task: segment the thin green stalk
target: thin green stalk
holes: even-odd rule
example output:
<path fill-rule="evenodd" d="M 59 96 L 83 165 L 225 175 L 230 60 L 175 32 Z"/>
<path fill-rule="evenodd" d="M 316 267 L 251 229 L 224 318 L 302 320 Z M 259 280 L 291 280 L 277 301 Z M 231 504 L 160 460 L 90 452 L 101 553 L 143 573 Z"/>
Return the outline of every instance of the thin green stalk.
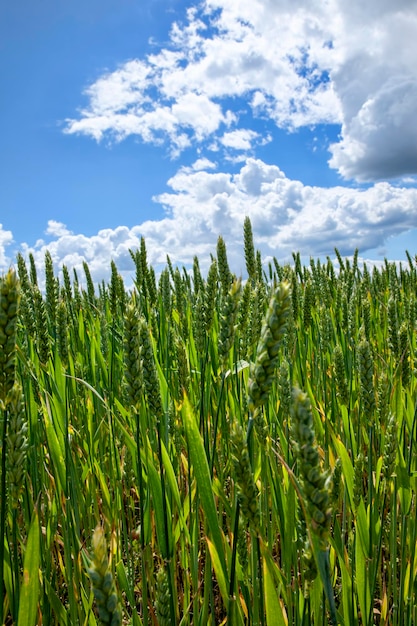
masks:
<path fill-rule="evenodd" d="M 416 431 L 417 427 L 417 399 L 416 399 L 413 418 L 411 432 L 410 431 L 409 449 L 408 453 L 407 466 L 408 473 L 410 476 L 411 470 L 411 463 L 413 455 L 414 432 Z"/>
<path fill-rule="evenodd" d="M 251 531 L 251 561 L 252 583 L 252 622 L 251 622 L 253 626 L 260 626 L 260 600 L 261 590 L 259 586 L 259 579 L 257 573 L 259 560 L 258 559 L 258 552 L 256 544 L 257 537 L 253 531 Z"/>
<path fill-rule="evenodd" d="M 212 453 L 210 457 L 210 475 L 213 479 L 214 464 L 216 452 L 216 444 L 218 428 L 220 409 L 222 398 L 223 393 L 225 385 L 225 376 L 222 372 L 221 380 L 221 384 L 220 391 L 218 395 L 217 409 L 214 422 L 213 441 Z"/>
<path fill-rule="evenodd" d="M 405 608 L 403 600 L 404 596 L 404 588 L 406 572 L 406 567 L 403 566 L 400 571 L 399 575 L 400 579 L 399 582 L 398 605 L 398 624 L 404 624 L 404 608 Z M 406 547 L 407 549 L 407 531 L 409 518 L 408 515 L 403 513 L 401 517 L 401 524 L 402 528 L 401 535 L 401 550 L 400 563 L 402 564 L 407 562 Z"/>
<path fill-rule="evenodd" d="M 204 445 L 208 459 L 210 454 L 209 450 L 209 446 L 208 423 L 206 417 L 204 402 L 205 398 L 206 382 L 206 373 L 208 358 L 208 341 L 206 344 L 206 352 L 205 357 L 200 359 L 200 372 L 201 370 L 200 379 L 200 431 L 203 436 Z"/>
<path fill-rule="evenodd" d="M 372 582 L 371 587 L 371 598 L 375 598 L 375 594 L 377 587 L 378 571 L 378 567 L 381 555 L 382 548 L 383 530 L 383 519 L 381 519 L 377 548 L 376 555 L 373 549 L 373 558 L 370 567 L 373 565 L 371 572 L 371 578 Z M 370 609 L 368 619 L 369 623 L 372 624 L 373 614 L 373 610 L 374 606 L 372 600 L 370 604 Z M 385 491 L 382 504 L 381 511 L 385 511 L 386 495 Z M 378 509 L 375 507 L 374 515 L 378 514 Z M 373 515 L 371 510 L 371 526 L 373 523 L 372 519 Z"/>
<path fill-rule="evenodd" d="M 229 607 L 228 611 L 229 617 L 232 613 L 232 609 L 231 605 L 236 602 L 235 593 L 236 562 L 237 552 L 237 548 L 239 528 L 240 504 L 238 499 L 236 499 L 235 513 L 235 517 L 233 531 L 233 538 L 232 553 L 230 573 L 229 598 Z"/>
<path fill-rule="evenodd" d="M 415 619 L 413 619 L 413 613 L 416 613 L 417 608 L 411 598 L 410 599 L 407 606 L 408 612 L 408 621 L 407 619 L 408 626 L 412 626 L 415 622 Z M 415 546 L 417 542 L 417 521 L 414 516 L 413 533 L 410 545 Z M 415 570 L 416 551 L 413 551 L 411 558 L 411 562 L 410 564 L 411 568 L 411 572 L 414 572 Z"/>
<path fill-rule="evenodd" d="M 141 567 L 142 609 L 143 613 L 143 620 L 144 624 L 148 624 L 148 589 L 145 556 L 145 541 L 144 505 L 145 497 L 143 476 L 142 472 L 141 447 L 140 415 L 138 410 L 135 410 L 136 426 L 136 455 L 137 471 L 139 486 L 139 509 L 140 523 Z"/>
<path fill-rule="evenodd" d="M 393 626 L 402 626 L 398 619 L 398 595 L 397 572 L 397 504 L 398 492 L 397 477 L 394 475 L 394 487 L 392 497 L 392 504 L 391 508 L 393 519 L 392 518 L 390 537 L 390 554 L 391 576 L 393 599 L 392 609 L 393 619 Z"/>
<path fill-rule="evenodd" d="M 260 538 L 257 534 L 256 541 L 257 563 L 258 567 L 259 587 L 259 602 L 260 618 L 260 622 L 261 626 L 265 626 L 264 598 L 263 593 L 263 580 L 262 565 L 262 561 L 260 545 Z"/>
<path fill-rule="evenodd" d="M 301 623 L 300 626 L 311 626 L 311 618 L 310 605 L 311 601 L 309 595 L 308 597 L 304 599 L 303 607 L 303 611 L 301 619 Z"/>
<path fill-rule="evenodd" d="M 167 499 L 165 479 L 165 474 L 162 455 L 161 430 L 160 420 L 157 418 L 158 457 L 159 455 L 160 473 L 163 508 L 163 516 L 165 535 L 165 550 L 167 555 L 167 559 L 165 564 L 168 580 L 168 585 L 170 600 L 170 613 L 172 626 L 176 624 L 176 618 L 174 602 L 174 590 L 171 565 L 172 561 L 172 554 L 171 545 L 174 542 L 170 542 L 171 530 L 168 524 L 167 505 L 166 507 Z"/>
<path fill-rule="evenodd" d="M 70 619 L 70 624 L 79 624 L 77 606 L 78 608 L 78 603 L 74 593 L 74 586 L 75 582 L 74 578 L 73 557 L 71 541 L 71 526 L 69 512 L 68 510 L 64 515 L 63 531 L 64 549 L 65 569 L 68 594 L 68 612 Z M 69 509 L 69 500 L 67 500 L 68 507 Z"/>
<path fill-rule="evenodd" d="M 20 583 L 19 565 L 18 542 L 18 535 L 17 531 L 18 527 L 17 516 L 17 508 L 13 506 L 12 517 L 12 538 L 13 548 L 14 582 L 13 612 L 14 620 L 18 619 L 17 618 L 19 607 Z"/>
<path fill-rule="evenodd" d="M 370 423 L 368 436 L 369 440 L 368 451 L 368 502 L 370 509 L 369 538 L 369 552 L 367 566 L 367 572 L 371 580 L 372 577 L 373 568 L 377 566 L 374 563 L 375 556 L 374 551 L 373 522 L 373 518 L 376 513 L 377 505 L 374 501 L 373 492 L 373 425 Z M 371 590 L 370 604 L 370 612 L 368 617 L 368 623 L 371 624 L 370 619 L 372 619 L 373 609 L 373 595 Z M 367 587 L 365 587 L 366 592 Z"/>
<path fill-rule="evenodd" d="M 191 538 L 190 553 L 190 564 L 192 584 L 193 600 L 193 614 L 195 623 L 200 613 L 199 600 L 197 595 L 198 583 L 199 545 L 199 523 L 198 519 L 199 505 L 199 499 L 198 490 L 195 496 L 196 504 L 193 510 L 192 490 L 188 488 L 189 514 L 189 526 L 191 530 L 190 534 Z M 187 479 L 188 485 L 192 485 L 191 474 L 191 464 L 188 464 Z M 187 458 L 190 458 L 190 453 L 188 439 L 187 442 Z"/>

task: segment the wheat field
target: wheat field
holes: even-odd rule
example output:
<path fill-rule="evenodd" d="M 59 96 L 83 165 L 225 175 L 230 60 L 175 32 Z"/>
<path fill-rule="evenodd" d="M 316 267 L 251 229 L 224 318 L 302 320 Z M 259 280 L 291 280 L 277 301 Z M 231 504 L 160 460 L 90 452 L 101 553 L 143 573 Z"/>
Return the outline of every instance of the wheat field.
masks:
<path fill-rule="evenodd" d="M 225 241 L 220 237 L 207 274 L 203 276 L 197 257 L 191 270 L 174 266 L 169 258 L 160 276 L 148 262 L 145 240 L 131 254 L 134 265 L 134 286 L 127 290 L 114 262 L 108 284 L 94 285 L 87 262 L 82 276 L 64 266 L 57 276 L 50 253 L 44 255 L 45 290 L 32 256 L 22 258 L 0 279 L 0 437 L 1 471 L 0 614 L 3 624 L 89 626 L 109 624 L 202 626 L 224 624 L 239 626 L 375 625 L 410 626 L 417 624 L 417 446 L 417 258 L 407 253 L 408 264 L 385 263 L 380 267 L 359 266 L 357 252 L 348 260 L 335 249 L 335 258 L 302 265 L 300 254 L 293 254 L 293 263 L 282 265 L 275 259 L 265 267 L 254 245 L 249 218 L 245 220 L 242 253 L 247 273 L 242 279 L 230 272 Z"/>

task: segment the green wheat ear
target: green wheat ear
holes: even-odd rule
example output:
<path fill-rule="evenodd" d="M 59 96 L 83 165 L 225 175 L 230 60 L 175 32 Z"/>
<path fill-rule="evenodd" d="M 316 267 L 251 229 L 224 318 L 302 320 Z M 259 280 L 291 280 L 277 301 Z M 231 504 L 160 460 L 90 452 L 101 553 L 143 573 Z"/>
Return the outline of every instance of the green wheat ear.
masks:
<path fill-rule="evenodd" d="M 107 553 L 107 544 L 104 531 L 101 526 L 97 526 L 94 531 L 92 540 L 93 554 L 92 566 L 87 570 L 92 583 L 93 594 L 96 602 L 98 615 L 101 625 L 120 626 L 122 622 L 122 614 L 112 573 L 109 565 Z"/>
<path fill-rule="evenodd" d="M 170 598 L 168 578 L 166 571 L 162 566 L 158 571 L 156 581 L 156 599 L 155 606 L 158 619 L 158 626 L 171 626 L 170 607 Z"/>
<path fill-rule="evenodd" d="M 274 377 L 275 370 L 278 362 L 278 353 L 286 330 L 288 318 L 291 308 L 291 297 L 290 286 L 288 282 L 282 282 L 276 288 L 272 296 L 263 324 L 260 338 L 258 343 L 255 362 L 251 365 L 248 392 L 248 399 L 249 409 L 252 414 L 267 401 Z"/>
<path fill-rule="evenodd" d="M 390 414 L 387 425 L 384 446 L 382 473 L 387 481 L 391 480 L 395 473 L 396 459 L 398 447 L 398 428 L 396 416 L 394 414 Z"/>
<path fill-rule="evenodd" d="M 259 492 L 254 480 L 250 460 L 248 448 L 241 425 L 236 422 L 231 433 L 231 441 L 232 459 L 234 470 L 234 478 L 237 484 L 238 490 L 238 496 L 242 513 L 246 520 L 255 532 L 259 532 L 260 524 L 260 514 L 258 498 Z"/>
<path fill-rule="evenodd" d="M 28 443 L 27 436 L 27 431 L 28 427 L 22 390 L 21 386 L 16 383 L 9 393 L 9 423 L 7 435 L 7 461 L 9 496 L 9 502 L 12 508 L 17 508 L 23 488 L 24 478 L 26 467 Z"/>
<path fill-rule="evenodd" d="M 68 337 L 68 318 L 67 305 L 64 299 L 60 299 L 58 303 L 57 312 L 57 342 L 58 352 L 62 362 L 65 367 L 68 363 L 69 346 Z"/>
<path fill-rule="evenodd" d="M 128 405 L 137 408 L 139 407 L 143 394 L 143 377 L 141 359 L 140 326 L 140 322 L 135 301 L 132 301 L 127 307 L 124 320 L 123 354 L 124 358 L 124 390 Z"/>
<path fill-rule="evenodd" d="M 227 256 L 226 245 L 224 239 L 219 235 L 217 243 L 217 253 L 218 271 L 223 295 L 226 296 L 230 288 L 232 281 L 232 275 L 229 266 Z"/>
<path fill-rule="evenodd" d="M 291 410 L 291 433 L 294 450 L 299 462 L 299 467 L 306 507 L 311 523 L 311 528 L 318 538 L 322 551 L 327 548 L 327 539 L 331 518 L 330 493 L 328 477 L 321 464 L 317 443 L 316 443 L 310 402 L 307 394 L 298 389 L 294 389 Z"/>
<path fill-rule="evenodd" d="M 222 303 L 222 308 L 220 316 L 219 348 L 219 357 L 222 364 L 225 365 L 230 351 L 232 347 L 235 335 L 238 309 L 241 291 L 241 278 L 234 280 Z"/>
<path fill-rule="evenodd" d="M 333 351 L 333 367 L 334 371 L 337 394 L 340 399 L 341 403 L 347 406 L 349 402 L 349 392 L 346 378 L 344 358 L 341 346 L 337 343 Z"/>
<path fill-rule="evenodd" d="M 359 342 L 357 350 L 358 366 L 360 386 L 360 393 L 364 414 L 369 420 L 373 420 L 373 414 L 376 407 L 375 393 L 373 384 L 374 370 L 374 364 L 370 344 L 366 339 L 363 339 Z"/>
<path fill-rule="evenodd" d="M 250 218 L 246 215 L 244 222 L 244 253 L 247 271 L 250 282 L 254 284 L 256 280 L 256 262 L 252 228 Z"/>
<path fill-rule="evenodd" d="M 0 405 L 6 406 L 7 402 L 7 397 L 15 382 L 16 339 L 17 330 L 16 330 L 19 299 L 20 299 L 18 279 L 14 270 L 10 269 L 6 275 L 0 282 Z"/>
<path fill-rule="evenodd" d="M 149 406 L 155 418 L 159 420 L 163 415 L 163 410 L 160 386 L 152 346 L 150 333 L 146 321 L 142 318 L 139 323 L 139 330 L 141 345 L 142 367 L 144 385 Z"/>

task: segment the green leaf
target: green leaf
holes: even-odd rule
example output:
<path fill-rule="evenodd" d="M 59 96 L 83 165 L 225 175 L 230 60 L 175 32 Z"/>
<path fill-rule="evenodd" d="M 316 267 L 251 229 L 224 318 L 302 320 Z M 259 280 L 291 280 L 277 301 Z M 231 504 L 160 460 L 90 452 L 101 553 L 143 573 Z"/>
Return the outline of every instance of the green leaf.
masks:
<path fill-rule="evenodd" d="M 242 371 L 248 368 L 249 368 L 250 365 L 248 361 L 242 359 L 240 360 L 239 360 L 234 364 L 232 369 L 227 370 L 224 376 L 226 378 L 227 378 L 231 375 L 238 374 Z"/>
<path fill-rule="evenodd" d="M 350 457 L 345 447 L 340 439 L 338 438 L 332 433 L 332 437 L 334 442 L 335 447 L 342 464 L 343 474 L 351 506 L 353 506 L 354 500 L 354 470 L 352 462 Z"/>
<path fill-rule="evenodd" d="M 207 543 L 209 550 L 213 566 L 219 586 L 220 590 L 225 606 L 227 606 L 228 600 L 228 593 L 226 579 L 222 568 L 220 555 L 217 551 L 213 543 L 207 537 Z"/>
<path fill-rule="evenodd" d="M 314 551 L 318 569 L 330 610 L 330 619 L 333 626 L 337 626 L 337 614 L 331 578 L 329 554 L 329 550 L 322 550 L 318 545 L 318 541 L 317 537 L 313 536 Z"/>
<path fill-rule="evenodd" d="M 410 476 L 400 447 L 398 451 L 399 457 L 399 462 L 396 468 L 396 472 L 398 489 L 399 497 L 402 511 L 404 515 L 408 515 L 410 510 L 412 499 L 412 495 L 410 489 Z"/>
<path fill-rule="evenodd" d="M 366 620 L 370 610 L 370 593 L 369 578 L 367 564 L 367 559 L 368 555 L 362 542 L 360 534 L 358 533 L 356 541 L 355 552 L 356 574 L 356 582 L 359 604 L 362 615 Z"/>
<path fill-rule="evenodd" d="M 143 626 L 142 620 L 140 618 L 137 612 L 136 606 L 136 602 L 133 591 L 134 584 L 129 583 L 125 567 L 121 560 L 116 564 L 117 579 L 120 587 L 120 591 L 125 593 L 128 601 L 132 610 L 132 626 Z"/>
<path fill-rule="evenodd" d="M 264 591 L 266 614 L 267 622 L 267 626 L 287 626 L 283 613 L 282 607 L 279 598 L 277 587 L 276 573 L 274 570 L 275 566 L 271 558 L 264 554 L 263 563 L 263 575 Z"/>
<path fill-rule="evenodd" d="M 161 441 L 162 447 L 162 456 L 163 464 L 168 483 L 173 497 L 177 506 L 179 518 L 182 530 L 188 543 L 191 541 L 188 528 L 185 521 L 183 513 L 183 509 L 177 481 L 175 475 L 173 467 L 164 443 Z"/>
<path fill-rule="evenodd" d="M 213 494 L 213 488 L 210 476 L 209 467 L 203 443 L 191 405 L 185 396 L 182 412 L 188 443 L 192 465 L 197 483 L 201 502 L 206 518 L 211 536 L 220 561 L 220 565 L 228 587 L 228 580 L 222 536 Z"/>
<path fill-rule="evenodd" d="M 111 501 L 112 501 L 110 493 L 108 486 L 107 481 L 108 480 L 106 474 L 102 470 L 99 464 L 97 458 L 94 461 L 94 467 L 96 475 L 101 487 L 101 494 L 105 505 L 107 510 L 111 510 Z"/>
<path fill-rule="evenodd" d="M 166 538 L 165 535 L 164 512 L 164 506 L 167 507 L 167 518 L 169 521 L 172 517 L 170 508 L 167 499 L 163 500 L 163 494 L 160 474 L 157 470 L 149 454 L 147 458 L 147 465 L 149 484 L 152 500 L 154 505 L 156 529 L 158 540 L 158 544 L 164 559 L 169 559 L 173 544 L 172 534 Z"/>
<path fill-rule="evenodd" d="M 44 421 L 47 440 L 49 450 L 54 467 L 59 480 L 59 485 L 64 492 L 66 488 L 66 471 L 64 442 L 62 436 L 58 436 L 53 420 L 50 407 L 48 403 L 44 411 Z"/>
<path fill-rule="evenodd" d="M 50 581 L 46 577 L 44 581 L 46 593 L 52 608 L 55 614 L 57 622 L 60 626 L 68 626 L 68 617 L 65 608 L 62 603 L 56 592 L 51 585 Z"/>
<path fill-rule="evenodd" d="M 40 531 L 38 514 L 35 509 L 32 519 L 29 531 L 25 553 L 23 569 L 23 580 L 20 594 L 19 603 L 18 624 L 22 626 L 35 626 L 37 623 L 37 609 L 39 597 L 39 573 L 40 551 Z"/>
<path fill-rule="evenodd" d="M 369 533 L 369 524 L 370 524 L 363 500 L 361 499 L 357 508 L 356 528 L 364 553 L 367 557 L 370 556 Z"/>

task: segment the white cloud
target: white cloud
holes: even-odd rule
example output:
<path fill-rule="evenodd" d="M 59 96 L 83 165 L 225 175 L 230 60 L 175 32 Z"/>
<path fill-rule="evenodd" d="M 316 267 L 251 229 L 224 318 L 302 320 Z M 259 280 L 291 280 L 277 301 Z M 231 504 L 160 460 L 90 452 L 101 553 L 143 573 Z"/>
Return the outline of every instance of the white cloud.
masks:
<path fill-rule="evenodd" d="M 339 121 L 339 107 L 330 80 L 318 84 L 332 64 L 327 59 L 324 70 L 318 66 L 318 59 L 334 54 L 329 47 L 323 47 L 329 35 L 314 31 L 311 21 L 318 22 L 310 10 L 302 12 L 290 11 L 284 6 L 268 15 L 264 15 L 265 0 L 255 0 L 250 7 L 206 2 L 201 10 L 189 9 L 187 24 L 173 24 L 170 46 L 141 60 L 131 60 L 114 71 L 103 75 L 84 92 L 89 100 L 87 107 L 80 111 L 79 119 L 67 120 L 66 132 L 87 134 L 100 141 L 105 135 L 118 141 L 131 134 L 139 135 L 145 142 L 160 142 L 162 134 L 172 145 L 175 153 L 189 146 L 191 140 L 198 142 L 237 123 L 238 119 L 225 104 L 230 97 L 247 99 L 247 109 L 253 99 L 255 112 L 270 116 L 279 125 L 293 127 L 325 121 Z"/>
<path fill-rule="evenodd" d="M 332 255 L 336 246 L 344 256 L 352 254 L 356 246 L 363 255 L 368 250 L 382 247 L 389 237 L 399 235 L 417 227 L 417 189 L 394 186 L 382 181 L 366 189 L 348 189 L 342 186 L 331 189 L 304 185 L 299 181 L 289 179 L 279 167 L 267 164 L 259 159 L 249 158 L 236 174 L 224 172 L 207 171 L 199 166 L 210 169 L 212 164 L 202 161 L 193 168 L 181 168 L 168 182 L 171 191 L 154 198 L 165 208 L 166 216 L 160 220 L 149 220 L 131 228 L 120 226 L 115 229 L 104 229 L 89 237 L 69 232 L 63 224 L 55 232 L 55 239 L 46 245 L 41 239 L 33 249 L 23 245 L 22 253 L 32 252 L 39 267 L 43 267 L 45 251 L 50 250 L 57 271 L 65 264 L 70 269 L 75 268 L 83 280 L 82 261 L 87 260 L 94 281 L 109 280 L 110 260 L 114 260 L 127 285 L 131 287 L 135 269 L 128 250 L 139 248 L 141 236 L 145 237 L 149 261 L 157 270 L 165 266 L 167 253 L 174 263 L 191 265 L 194 255 L 198 256 L 203 270 L 208 268 L 211 253 L 215 253 L 217 238 L 221 234 L 226 241 L 230 265 L 237 274 L 245 273 L 243 246 L 243 224 L 245 216 L 250 216 L 256 245 L 264 258 L 291 259 L 291 253 L 299 251 L 303 257 Z M 6 232 L 5 242 L 11 243 L 11 233 Z"/>
<path fill-rule="evenodd" d="M 168 230 L 182 233 L 176 237 L 180 248 L 187 250 L 186 239 L 192 236 L 193 242 L 201 245 L 210 240 L 214 244 L 218 234 L 222 234 L 232 247 L 235 263 L 241 256 L 241 242 L 244 217 L 249 214 L 258 245 L 265 256 L 273 254 L 280 258 L 290 255 L 292 251 L 300 251 L 305 255 L 319 255 L 331 253 L 335 245 L 345 254 L 351 253 L 356 246 L 362 251 L 382 245 L 387 236 L 399 234 L 417 226 L 417 190 L 395 187 L 386 183 L 378 183 L 366 190 L 348 189 L 342 186 L 328 189 L 303 185 L 300 181 L 290 179 L 277 167 L 255 159 L 247 159 L 246 164 L 234 175 L 202 172 L 192 173 L 180 171 L 168 182 L 174 192 L 160 195 L 157 200 L 163 204 L 169 216 L 163 226 Z M 159 232 L 158 223 L 148 226 Z"/>
<path fill-rule="evenodd" d="M 45 230 L 45 234 L 53 236 L 61 237 L 72 234 L 67 228 L 66 225 L 61 222 L 54 220 L 49 220 L 48 223 L 47 229 Z"/>
<path fill-rule="evenodd" d="M 338 39 L 343 55 L 342 62 L 332 72 L 332 79 L 341 102 L 343 114 L 342 140 L 331 148 L 332 154 L 330 164 L 339 170 L 343 176 L 360 180 L 371 180 L 381 178 L 390 178 L 417 172 L 417 128 L 415 122 L 415 104 L 417 96 L 417 77 L 415 69 L 417 62 L 417 9 L 415 3 L 408 0 L 397 2 L 371 0 L 367 3 L 351 2 L 340 2 L 344 28 Z"/>
<path fill-rule="evenodd" d="M 346 178 L 355 178 L 359 180 L 371 180 L 381 178 L 399 177 L 405 174 L 411 174 L 417 171 L 417 126 L 415 122 L 415 104 L 417 100 L 417 79 L 405 76 L 388 80 L 363 103 L 358 113 L 343 125 L 342 140 L 331 147 L 332 155 L 330 162 Z"/>
<path fill-rule="evenodd" d="M 193 163 L 192 168 L 195 171 L 197 171 L 209 169 L 216 169 L 216 164 L 212 161 L 207 158 L 203 157 L 198 159 Z"/>
<path fill-rule="evenodd" d="M 120 226 L 115 229 L 104 229 L 99 231 L 94 235 L 88 237 L 82 234 L 75 234 L 68 231 L 62 223 L 63 234 L 55 233 L 55 240 L 46 243 L 40 239 L 33 248 L 23 243 L 22 252 L 26 258 L 31 251 L 38 266 L 42 268 L 44 264 L 44 260 L 46 249 L 50 251 L 57 273 L 65 264 L 71 272 L 75 268 L 80 279 L 84 278 L 83 267 L 83 261 L 87 262 L 94 280 L 98 282 L 109 278 L 111 260 L 115 261 L 120 271 L 131 285 L 134 272 L 128 248 L 137 248 L 140 244 L 140 236 L 135 229 L 129 229 L 124 226 Z"/>
<path fill-rule="evenodd" d="M 414 119 L 415 104 L 417 97 L 417 10 L 414 0 L 290 0 L 206 0 L 197 8 L 189 8 L 186 23 L 173 23 L 169 43 L 158 52 L 137 60 L 130 60 L 114 71 L 106 73 L 86 89 L 88 103 L 78 118 L 67 121 L 66 132 L 87 134 L 99 141 L 105 137 L 119 141 L 130 135 L 138 135 L 144 142 L 161 143 L 166 141 L 173 156 L 210 138 L 211 147 L 237 148 L 239 134 L 246 131 L 240 127 L 240 116 L 230 110 L 232 103 L 246 114 L 263 117 L 281 128 L 293 129 L 307 125 L 336 123 L 341 125 L 341 139 L 331 146 L 330 165 L 344 177 L 365 180 L 387 179 L 417 172 L 417 126 Z"/>
<path fill-rule="evenodd" d="M 227 120 L 223 115 L 220 105 L 213 102 L 205 95 L 192 93 L 188 93 L 180 96 L 172 107 L 172 112 L 179 125 L 183 127 L 189 127 L 193 129 L 197 141 L 200 141 L 213 133 L 218 129 L 221 122 L 226 122 Z"/>
<path fill-rule="evenodd" d="M 11 231 L 5 230 L 4 231 L 3 226 L 0 222 L 0 270 L 6 270 L 10 262 L 10 258 L 6 254 L 6 249 L 13 241 L 13 236 Z"/>
<path fill-rule="evenodd" d="M 220 143 L 224 146 L 236 150 L 249 151 L 252 147 L 252 143 L 259 137 L 258 133 L 249 129 L 240 129 L 232 131 L 223 134 L 223 135 L 220 139 Z"/>

